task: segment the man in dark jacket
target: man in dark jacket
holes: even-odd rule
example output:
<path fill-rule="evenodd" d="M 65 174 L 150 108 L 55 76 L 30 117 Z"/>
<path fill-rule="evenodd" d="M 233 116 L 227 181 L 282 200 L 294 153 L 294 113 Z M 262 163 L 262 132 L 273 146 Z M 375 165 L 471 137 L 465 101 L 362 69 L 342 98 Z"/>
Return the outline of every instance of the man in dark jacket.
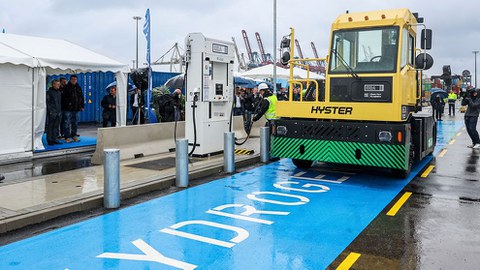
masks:
<path fill-rule="evenodd" d="M 78 112 L 84 110 L 84 100 L 83 93 L 81 87 L 77 84 L 78 79 L 76 75 L 71 75 L 70 80 L 67 85 L 63 88 L 62 99 L 62 107 L 63 127 L 65 139 L 66 142 L 69 143 L 73 141 L 79 141 L 77 131 L 78 127 L 77 116 Z"/>
<path fill-rule="evenodd" d="M 461 106 L 468 106 L 464 116 L 466 129 L 468 134 L 472 140 L 472 144 L 467 146 L 467 147 L 476 149 L 480 149 L 480 140 L 478 131 L 476 130 L 477 122 L 479 117 L 480 107 L 480 99 L 478 96 L 479 89 L 470 89 L 467 95 L 462 99 Z"/>
<path fill-rule="evenodd" d="M 48 126 L 47 133 L 47 141 L 48 145 L 61 144 L 57 140 L 60 122 L 62 111 L 61 103 L 60 80 L 54 80 L 46 95 L 47 115 Z"/>
<path fill-rule="evenodd" d="M 107 127 L 109 122 L 112 127 L 116 126 L 116 86 L 114 86 L 109 89 L 109 94 L 104 96 L 101 102 L 101 106 L 103 107 L 103 112 L 102 116 L 103 120 L 103 127 Z"/>
<path fill-rule="evenodd" d="M 161 117 L 161 122 L 167 122 L 180 121 L 181 111 L 182 109 L 180 99 L 181 93 L 181 89 L 176 89 L 173 93 L 169 94 L 165 94 L 160 97 L 158 106 L 159 108 L 159 113 Z"/>
<path fill-rule="evenodd" d="M 432 106 L 434 115 L 434 118 L 438 121 L 443 121 L 442 119 L 442 115 L 444 111 L 445 104 L 444 100 L 439 96 L 441 95 L 437 95 L 433 100 Z"/>
<path fill-rule="evenodd" d="M 246 113 L 245 130 L 249 134 L 252 123 L 252 114 L 253 116 L 257 107 L 257 104 L 261 102 L 261 98 L 258 93 L 258 88 L 256 87 L 248 91 L 247 89 L 247 91 L 245 95 L 244 104 Z"/>
<path fill-rule="evenodd" d="M 132 120 L 132 125 L 137 125 L 140 121 L 140 125 L 145 123 L 145 119 L 143 110 L 144 104 L 144 99 L 142 94 L 141 93 L 140 89 L 136 88 L 135 89 L 134 93 L 131 94 L 130 99 L 130 106 L 132 110 L 133 119 Z"/>
<path fill-rule="evenodd" d="M 288 101 L 289 99 L 289 93 L 287 91 L 286 87 L 282 87 L 277 93 L 277 97 L 278 101 Z"/>

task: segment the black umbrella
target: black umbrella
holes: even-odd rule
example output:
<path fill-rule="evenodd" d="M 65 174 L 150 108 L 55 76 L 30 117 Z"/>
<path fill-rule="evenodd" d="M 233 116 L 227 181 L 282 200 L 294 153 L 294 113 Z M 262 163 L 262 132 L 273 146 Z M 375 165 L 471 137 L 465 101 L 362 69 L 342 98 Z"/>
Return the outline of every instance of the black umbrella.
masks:
<path fill-rule="evenodd" d="M 127 91 L 130 92 L 137 88 L 133 83 L 128 83 Z M 105 90 L 108 92 L 110 91 L 110 88 L 117 85 L 117 82 L 115 81 L 111 83 L 106 86 Z"/>
<path fill-rule="evenodd" d="M 443 99 L 448 97 L 448 93 L 444 90 L 440 89 L 432 89 L 431 92 L 430 101 L 433 102 L 437 97 L 441 97 L 439 98 Z"/>
<path fill-rule="evenodd" d="M 184 79 L 185 74 L 181 73 L 183 74 L 179 74 L 167 80 L 164 85 L 165 86 L 170 89 L 180 89 L 184 88 L 184 84 L 185 78 Z"/>

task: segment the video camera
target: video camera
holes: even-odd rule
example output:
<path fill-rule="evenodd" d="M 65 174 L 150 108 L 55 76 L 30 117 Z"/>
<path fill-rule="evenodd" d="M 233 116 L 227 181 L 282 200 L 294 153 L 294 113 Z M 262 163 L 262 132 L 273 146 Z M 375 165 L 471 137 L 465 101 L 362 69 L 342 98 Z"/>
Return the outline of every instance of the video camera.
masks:
<path fill-rule="evenodd" d="M 475 88 L 470 88 L 472 89 L 468 89 L 467 92 L 471 95 L 477 91 L 479 90 Z"/>

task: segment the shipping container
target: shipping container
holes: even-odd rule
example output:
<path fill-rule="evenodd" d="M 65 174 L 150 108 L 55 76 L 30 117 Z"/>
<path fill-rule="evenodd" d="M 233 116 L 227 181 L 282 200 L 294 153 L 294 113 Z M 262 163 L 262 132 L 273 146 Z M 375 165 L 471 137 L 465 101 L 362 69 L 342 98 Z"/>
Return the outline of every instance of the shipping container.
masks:
<path fill-rule="evenodd" d="M 102 112 L 101 101 L 107 93 L 106 88 L 109 84 L 115 81 L 115 74 L 111 72 L 94 72 L 92 73 L 81 73 L 77 74 L 78 78 L 78 83 L 81 87 L 83 92 L 85 102 L 84 111 L 79 112 L 78 117 L 78 123 L 84 123 L 90 122 L 95 123 L 102 123 Z M 153 87 L 161 86 L 169 79 L 174 76 L 178 75 L 178 73 L 162 72 L 152 72 L 152 83 Z M 58 79 L 61 77 L 65 77 L 68 81 L 71 75 L 67 74 L 61 75 L 53 75 L 47 77 L 47 90 L 51 85 L 51 80 Z M 127 93 L 127 119 L 129 120 L 133 117 L 129 106 L 129 97 L 131 93 Z"/>

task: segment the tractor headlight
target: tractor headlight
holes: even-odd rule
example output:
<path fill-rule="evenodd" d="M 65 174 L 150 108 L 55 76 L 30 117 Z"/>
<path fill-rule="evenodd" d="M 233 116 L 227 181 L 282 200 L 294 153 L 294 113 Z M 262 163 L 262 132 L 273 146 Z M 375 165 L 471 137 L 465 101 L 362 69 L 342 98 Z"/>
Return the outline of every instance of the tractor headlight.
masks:
<path fill-rule="evenodd" d="M 390 131 L 380 131 L 378 135 L 378 138 L 380 142 L 391 142 L 392 138 L 392 135 Z"/>
<path fill-rule="evenodd" d="M 276 135 L 279 136 L 286 136 L 287 132 L 287 130 L 286 126 L 277 126 L 276 129 Z"/>

